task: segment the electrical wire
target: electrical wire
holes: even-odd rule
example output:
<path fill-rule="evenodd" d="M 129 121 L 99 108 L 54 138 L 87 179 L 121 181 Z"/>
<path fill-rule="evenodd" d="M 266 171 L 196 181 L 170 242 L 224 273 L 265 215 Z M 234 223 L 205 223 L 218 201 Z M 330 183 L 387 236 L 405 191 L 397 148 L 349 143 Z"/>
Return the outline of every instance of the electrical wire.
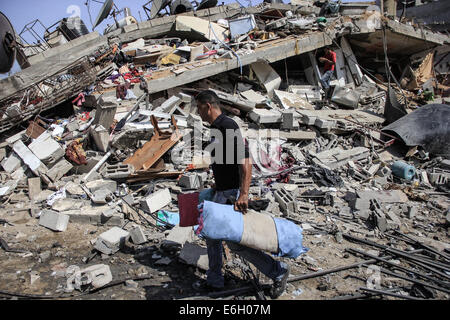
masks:
<path fill-rule="evenodd" d="M 87 6 L 87 10 L 88 12 L 91 25 L 92 29 L 93 27 L 93 23 L 91 14 L 90 9 L 90 0 L 87 0 L 85 4 Z"/>
<path fill-rule="evenodd" d="M 404 99 L 406 105 L 408 108 L 408 102 L 406 97 L 400 85 L 395 77 L 392 73 L 389 62 L 389 58 L 387 52 L 387 46 L 386 31 L 384 23 L 383 25 L 383 45 L 385 57 L 385 66 L 386 70 L 388 73 L 388 80 L 389 88 L 391 88 L 391 80 L 390 82 L 391 77 L 392 75 L 392 77 L 399 88 L 402 95 Z M 404 111 L 394 106 L 393 107 L 398 109 L 400 111 Z"/>
<path fill-rule="evenodd" d="M 211 21 L 210 19 L 209 22 L 209 26 L 211 30 L 212 31 L 214 36 L 218 42 L 219 42 L 223 45 L 235 55 L 238 61 L 240 69 L 240 73 L 242 76 L 243 72 L 243 66 L 241 61 L 239 55 L 233 51 L 230 47 L 218 38 L 212 26 Z"/>

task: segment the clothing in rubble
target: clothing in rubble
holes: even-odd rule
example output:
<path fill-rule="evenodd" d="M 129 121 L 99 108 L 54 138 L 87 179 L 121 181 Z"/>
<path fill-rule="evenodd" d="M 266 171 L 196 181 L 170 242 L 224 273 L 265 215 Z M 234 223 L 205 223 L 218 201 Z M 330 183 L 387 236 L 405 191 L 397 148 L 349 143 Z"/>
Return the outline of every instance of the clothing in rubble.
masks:
<path fill-rule="evenodd" d="M 127 90 L 130 89 L 131 86 L 130 83 L 126 82 L 128 83 L 118 85 L 116 88 L 116 98 L 124 100 L 127 94 Z"/>

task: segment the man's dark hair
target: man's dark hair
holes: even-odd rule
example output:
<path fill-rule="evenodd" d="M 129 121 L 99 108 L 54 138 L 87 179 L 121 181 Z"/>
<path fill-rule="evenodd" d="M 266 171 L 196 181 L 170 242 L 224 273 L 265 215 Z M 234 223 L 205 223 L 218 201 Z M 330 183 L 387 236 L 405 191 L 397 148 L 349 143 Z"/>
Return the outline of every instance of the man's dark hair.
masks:
<path fill-rule="evenodd" d="M 210 103 L 211 105 L 215 105 L 217 106 L 219 102 L 219 99 L 215 92 L 214 92 L 210 90 L 207 90 L 200 92 L 195 98 L 197 102 L 198 102 L 201 104 L 205 104 Z"/>

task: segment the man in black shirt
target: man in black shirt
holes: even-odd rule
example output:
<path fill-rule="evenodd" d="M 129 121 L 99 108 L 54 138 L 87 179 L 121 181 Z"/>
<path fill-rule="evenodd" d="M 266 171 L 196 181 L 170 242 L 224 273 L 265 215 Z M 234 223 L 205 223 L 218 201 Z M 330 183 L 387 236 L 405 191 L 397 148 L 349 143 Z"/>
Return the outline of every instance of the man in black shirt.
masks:
<path fill-rule="evenodd" d="M 242 138 L 239 127 L 235 121 L 223 114 L 219 106 L 219 99 L 213 91 L 206 90 L 196 96 L 197 107 L 200 117 L 211 125 L 211 144 L 207 147 L 212 147 L 211 154 L 213 175 L 215 179 L 215 193 L 213 201 L 221 204 L 234 203 L 234 209 L 245 214 L 248 208 L 248 197 L 252 174 L 252 164 L 247 146 Z M 284 292 L 289 274 L 289 268 L 287 264 L 277 261 L 265 253 L 227 240 L 228 247 L 234 252 L 251 263 L 263 273 L 274 281 L 271 291 L 271 298 L 276 299 Z M 221 271 L 222 265 L 222 241 L 218 240 L 206 239 L 209 263 L 206 285 L 212 289 L 220 289 L 224 287 L 224 279 Z"/>

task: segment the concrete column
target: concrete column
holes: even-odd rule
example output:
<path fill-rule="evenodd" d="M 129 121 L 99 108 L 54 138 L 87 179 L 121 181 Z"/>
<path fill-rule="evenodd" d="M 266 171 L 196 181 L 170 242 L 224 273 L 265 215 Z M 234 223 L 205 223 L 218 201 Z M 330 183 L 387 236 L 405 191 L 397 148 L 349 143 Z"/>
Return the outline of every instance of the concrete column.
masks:
<path fill-rule="evenodd" d="M 384 0 L 384 12 L 389 16 L 397 17 L 396 16 L 397 0 Z"/>

